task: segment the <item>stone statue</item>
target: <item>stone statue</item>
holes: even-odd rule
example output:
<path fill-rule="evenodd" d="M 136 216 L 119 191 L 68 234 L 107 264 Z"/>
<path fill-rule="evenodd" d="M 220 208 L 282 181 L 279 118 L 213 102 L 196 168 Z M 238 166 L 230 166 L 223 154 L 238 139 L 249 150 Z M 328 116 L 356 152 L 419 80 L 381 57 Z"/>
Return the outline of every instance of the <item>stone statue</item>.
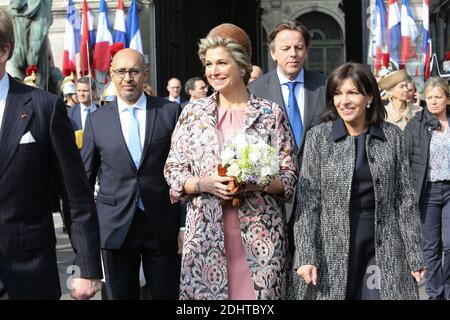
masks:
<path fill-rule="evenodd" d="M 11 0 L 8 10 L 13 19 L 15 38 L 15 48 L 11 59 L 8 64 L 8 72 L 14 77 L 21 79 L 25 78 L 25 71 L 28 66 L 37 65 L 38 68 L 36 85 L 42 88 L 48 89 L 49 77 L 51 66 L 50 50 L 47 37 L 49 29 L 53 22 L 51 10 L 52 4 L 52 0 Z"/>

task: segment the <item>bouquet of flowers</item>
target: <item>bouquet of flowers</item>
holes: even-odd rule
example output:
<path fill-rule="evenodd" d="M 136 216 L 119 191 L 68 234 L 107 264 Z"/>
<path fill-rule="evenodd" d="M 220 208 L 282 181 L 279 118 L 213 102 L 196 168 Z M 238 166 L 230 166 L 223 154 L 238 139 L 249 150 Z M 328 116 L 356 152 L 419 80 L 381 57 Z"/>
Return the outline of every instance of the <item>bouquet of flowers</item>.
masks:
<path fill-rule="evenodd" d="M 220 156 L 221 162 L 219 166 L 219 175 L 233 177 L 235 185 L 238 187 L 248 184 L 255 184 L 265 188 L 278 174 L 280 163 L 279 157 L 276 149 L 261 140 L 252 143 L 248 142 L 244 134 L 237 134 L 232 137 L 224 146 Z M 233 200 L 233 205 L 238 206 L 239 202 Z"/>

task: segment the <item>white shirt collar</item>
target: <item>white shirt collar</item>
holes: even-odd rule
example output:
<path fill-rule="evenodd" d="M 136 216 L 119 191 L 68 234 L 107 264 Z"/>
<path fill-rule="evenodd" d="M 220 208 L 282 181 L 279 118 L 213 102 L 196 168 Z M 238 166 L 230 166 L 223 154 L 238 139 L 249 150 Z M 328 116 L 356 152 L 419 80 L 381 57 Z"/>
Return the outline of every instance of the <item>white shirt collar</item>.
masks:
<path fill-rule="evenodd" d="M 91 112 L 95 110 L 96 108 L 95 104 L 93 103 L 89 106 L 87 106 L 80 102 L 80 106 L 82 111 L 87 111 L 88 108 Z"/>
<path fill-rule="evenodd" d="M 179 95 L 178 97 L 175 97 L 169 96 L 169 99 L 170 101 L 179 103 L 180 99 Z"/>
<path fill-rule="evenodd" d="M 9 89 L 9 77 L 7 73 L 5 71 L 4 75 L 0 81 L 0 101 L 2 101 L 7 98 L 5 97 L 8 95 Z"/>
<path fill-rule="evenodd" d="M 147 100 L 145 95 L 143 91 L 140 97 L 134 105 L 131 105 L 131 106 L 126 103 L 118 96 L 117 97 L 118 110 L 119 112 L 120 113 L 124 111 L 129 107 L 135 107 L 139 109 L 144 110 L 146 109 L 147 101 Z"/>
<path fill-rule="evenodd" d="M 285 85 L 283 84 L 293 81 L 289 79 L 284 75 L 282 73 L 277 66 L 277 73 L 280 83 L 280 85 Z M 294 81 L 296 81 L 300 83 L 304 83 L 304 69 L 302 68 L 301 70 Z"/>

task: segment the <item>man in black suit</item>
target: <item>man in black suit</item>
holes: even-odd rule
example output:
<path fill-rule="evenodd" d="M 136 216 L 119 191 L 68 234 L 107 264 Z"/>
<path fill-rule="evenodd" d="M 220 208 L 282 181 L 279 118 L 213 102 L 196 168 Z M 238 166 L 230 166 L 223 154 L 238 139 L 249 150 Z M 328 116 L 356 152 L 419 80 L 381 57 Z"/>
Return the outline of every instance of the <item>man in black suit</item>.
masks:
<path fill-rule="evenodd" d="M 98 220 L 94 201 L 75 142 L 71 125 L 67 117 L 65 104 L 61 99 L 40 89 L 19 83 L 6 73 L 6 62 L 11 56 L 14 46 L 14 35 L 11 17 L 4 11 L 0 9 L 0 299 L 59 299 L 61 295 L 55 251 L 56 239 L 49 196 L 50 190 L 50 176 L 56 176 L 59 183 L 63 188 L 63 195 L 69 209 L 67 220 L 75 253 L 74 271 L 71 293 L 75 299 L 87 299 L 93 296 L 101 287 L 99 279 L 101 275 Z"/>
<path fill-rule="evenodd" d="M 321 123 L 325 104 L 325 85 L 326 79 L 324 75 L 306 70 L 304 66 L 312 38 L 310 33 L 299 21 L 283 21 L 274 28 L 269 35 L 269 41 L 272 59 L 276 62 L 277 68 L 249 83 L 249 90 L 257 96 L 270 100 L 280 105 L 288 116 L 296 143 L 297 156 L 299 155 L 302 147 L 305 134 L 312 127 Z M 291 251 L 293 254 L 292 217 L 289 222 Z M 294 205 L 286 205 L 288 220 Z"/>
<path fill-rule="evenodd" d="M 101 108 L 89 117 L 86 124 L 81 154 L 92 186 L 98 173 L 100 186 L 97 198 L 97 208 L 99 217 L 102 253 L 106 280 L 107 299 L 139 299 L 139 268 L 142 260 L 145 277 L 153 299 L 178 299 L 179 281 L 179 258 L 177 254 L 177 237 L 180 225 L 180 205 L 171 205 L 169 198 L 169 188 L 163 176 L 163 168 L 170 148 L 171 136 L 181 110 L 180 105 L 163 99 L 146 95 L 143 90 L 143 84 L 148 74 L 143 57 L 139 52 L 131 49 L 123 49 L 114 56 L 110 70 L 111 77 L 117 90 L 117 99 Z"/>
<path fill-rule="evenodd" d="M 86 119 L 90 114 L 98 109 L 98 107 L 94 101 L 96 94 L 96 87 L 95 80 L 91 79 L 88 77 L 83 77 L 78 79 L 76 87 L 77 93 L 78 104 L 72 107 L 68 111 L 68 116 L 71 121 L 74 131 L 84 130 Z"/>
<path fill-rule="evenodd" d="M 181 82 L 179 79 L 175 78 L 171 78 L 168 82 L 167 87 L 167 91 L 169 92 L 169 96 L 165 97 L 165 99 L 181 104 L 187 101 L 181 97 L 181 93 L 182 87 Z"/>

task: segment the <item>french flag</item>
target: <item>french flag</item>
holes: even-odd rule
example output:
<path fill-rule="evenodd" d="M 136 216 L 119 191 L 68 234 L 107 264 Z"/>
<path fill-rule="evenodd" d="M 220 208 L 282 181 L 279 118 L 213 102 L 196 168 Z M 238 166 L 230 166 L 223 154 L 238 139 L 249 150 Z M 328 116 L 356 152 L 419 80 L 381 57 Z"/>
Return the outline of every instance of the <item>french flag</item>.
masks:
<path fill-rule="evenodd" d="M 110 25 L 108 16 L 107 7 L 104 0 L 100 1 L 99 9 L 98 22 L 94 55 L 93 65 L 95 69 L 101 72 L 106 72 L 109 68 L 111 59 L 111 55 L 109 47 L 112 45 L 112 36 L 110 30 Z"/>
<path fill-rule="evenodd" d="M 391 62 L 392 60 L 398 69 L 401 57 L 401 21 L 400 12 L 396 0 L 388 0 L 388 34 L 389 32 L 388 41 L 388 51 L 390 52 Z"/>
<path fill-rule="evenodd" d="M 419 34 L 407 0 L 402 0 L 401 19 L 402 48 L 402 54 L 401 58 L 402 64 L 406 64 L 407 60 L 416 56 L 416 46 L 415 42 Z"/>
<path fill-rule="evenodd" d="M 136 0 L 132 0 L 132 3 L 129 10 L 127 17 L 126 23 L 126 27 L 128 38 L 128 42 L 127 47 L 131 48 L 143 54 L 143 49 L 142 42 L 139 25 L 138 14 Z"/>
<path fill-rule="evenodd" d="M 90 55 L 90 51 L 92 47 L 88 21 L 89 17 L 89 8 L 85 0 L 83 0 L 82 17 L 82 34 L 80 52 L 80 73 L 83 75 L 88 75 L 90 72 L 91 59 Z"/>
<path fill-rule="evenodd" d="M 382 62 L 382 54 L 386 47 L 386 9 L 383 0 L 376 0 L 374 13 L 373 28 L 375 35 L 375 44 L 373 50 L 372 56 L 375 57 L 375 72 L 377 75 L 380 68 L 381 68 Z"/>
<path fill-rule="evenodd" d="M 429 44 L 430 40 L 429 33 L 429 0 L 424 0 L 423 5 L 422 11 L 423 31 L 423 45 L 424 61 L 424 79 L 427 80 L 430 76 L 430 65 L 431 47 Z"/>
<path fill-rule="evenodd" d="M 86 4 L 87 10 L 87 14 L 88 28 L 89 38 L 90 44 L 92 48 L 95 46 L 96 42 L 96 32 L 94 28 L 94 19 L 86 2 L 86 0 L 83 0 L 83 11 L 85 7 Z M 81 24 L 81 30 L 83 30 L 84 16 L 83 16 Z"/>
<path fill-rule="evenodd" d="M 73 73 L 76 77 L 76 63 L 77 43 L 79 50 L 80 42 L 80 24 L 79 13 L 74 4 L 72 0 L 69 0 L 68 5 L 65 26 L 64 48 L 63 63 L 62 72 L 64 76 L 68 76 Z M 76 31 L 78 26 L 78 32 Z"/>
<path fill-rule="evenodd" d="M 126 47 L 127 43 L 127 34 L 125 20 L 125 15 L 124 11 L 123 0 L 119 0 L 118 2 L 118 6 L 115 17 L 114 26 L 113 42 L 116 43 L 122 42 L 124 48 Z"/>

